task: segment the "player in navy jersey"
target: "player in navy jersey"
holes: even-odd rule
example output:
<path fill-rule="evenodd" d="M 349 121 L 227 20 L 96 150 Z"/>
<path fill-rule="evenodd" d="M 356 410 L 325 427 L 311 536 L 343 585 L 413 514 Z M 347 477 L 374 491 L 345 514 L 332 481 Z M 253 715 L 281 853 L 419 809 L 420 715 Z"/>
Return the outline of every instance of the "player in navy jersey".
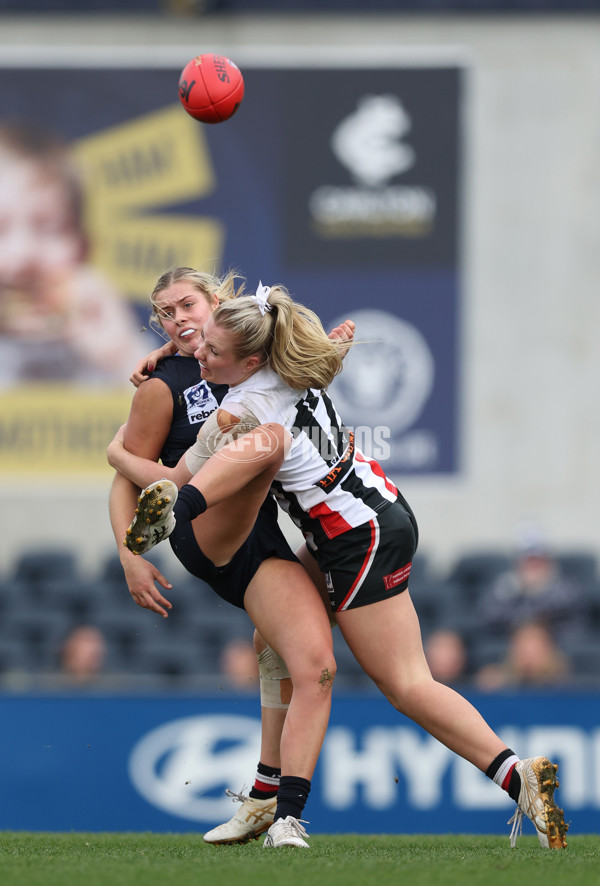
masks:
<path fill-rule="evenodd" d="M 117 466 L 141 483 L 153 481 L 140 498 L 139 512 L 125 536 L 131 551 L 147 551 L 161 534 L 182 534 L 192 522 L 198 542 L 203 536 L 196 521 L 228 501 L 258 477 L 275 476 L 275 491 L 303 530 L 310 552 L 325 575 L 338 626 L 360 664 L 393 705 L 449 748 L 472 763 L 508 792 L 517 804 L 511 841 L 513 845 L 525 814 L 533 821 L 542 847 L 560 849 L 566 845 L 563 813 L 553 802 L 557 767 L 543 756 L 521 760 L 490 727 L 470 703 L 451 688 L 433 679 L 424 656 L 418 619 L 407 586 L 417 539 L 416 521 L 406 501 L 375 461 L 364 456 L 355 446 L 351 432 L 346 431 L 325 389 L 342 367 L 340 348 L 327 338 L 315 314 L 291 300 L 284 287 L 259 287 L 255 296 L 239 296 L 222 304 L 206 322 L 196 354 L 205 380 L 231 386 L 218 411 L 207 422 L 196 444 L 178 465 L 158 478 L 159 467 L 128 455 L 117 438 L 111 451 Z M 305 845 L 301 816 L 310 786 L 309 780 L 294 798 L 279 798 L 274 822 L 265 838 L 265 846 Z M 157 489 L 163 497 L 166 485 L 172 501 L 155 517 Z"/>
<path fill-rule="evenodd" d="M 128 447 L 139 455 L 161 461 L 164 466 L 173 466 L 196 439 L 197 433 L 227 392 L 227 385 L 210 384 L 201 378 L 199 364 L 192 354 L 197 347 L 200 330 L 214 308 L 233 291 L 235 279 L 231 274 L 224 280 L 183 267 L 164 274 L 158 282 L 152 297 L 153 313 L 151 322 L 169 335 L 169 343 L 148 358 L 152 368 L 161 360 L 148 379 L 142 371 L 149 361 L 142 360 L 131 377 L 137 387 L 125 433 Z M 204 835 L 207 842 L 238 842 L 257 836 L 269 826 L 273 819 L 280 772 L 280 739 L 291 694 L 291 682 L 285 661 L 257 635 L 255 641 L 260 673 L 262 728 L 261 756 L 254 785 L 248 797 L 237 796 L 243 804 L 231 821 Z M 264 487 L 256 528 L 238 551 L 240 540 L 232 542 L 220 558 L 226 563 L 236 556 L 226 568 L 218 567 L 204 555 L 203 550 L 194 549 L 187 563 L 190 572 L 207 582 L 226 599 L 243 608 L 246 587 L 262 582 L 264 593 L 284 581 L 291 587 L 297 586 L 302 594 L 307 586 L 314 595 L 314 589 L 289 547 L 277 525 L 277 506 L 271 496 L 265 497 L 269 484 Z M 163 594 L 172 586 L 153 564 L 130 553 L 121 543 L 132 510 L 135 506 L 139 489 L 121 474 L 116 474 L 110 497 L 111 519 L 129 589 L 135 602 L 166 617 L 171 604 Z M 319 609 L 318 635 L 322 633 L 324 609 Z M 331 334 L 346 335 L 352 331 L 347 325 Z M 184 537 L 178 543 L 189 547 L 191 540 Z M 330 631 L 327 640 L 317 640 L 330 648 Z"/>

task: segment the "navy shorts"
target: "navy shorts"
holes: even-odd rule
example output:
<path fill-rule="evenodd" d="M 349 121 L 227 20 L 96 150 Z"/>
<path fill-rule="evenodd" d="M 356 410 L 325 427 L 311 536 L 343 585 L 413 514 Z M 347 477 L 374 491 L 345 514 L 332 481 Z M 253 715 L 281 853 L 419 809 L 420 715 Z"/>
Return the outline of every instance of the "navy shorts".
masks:
<path fill-rule="evenodd" d="M 368 523 L 363 524 L 319 545 L 319 550 L 312 552 L 325 575 L 329 597 L 333 611 L 340 611 L 364 606 L 397 595 L 407 588 L 413 558 L 418 542 L 418 527 L 412 511 L 403 497 L 399 495 L 398 500 L 387 507 Z"/>
<path fill-rule="evenodd" d="M 203 553 L 196 540 L 191 523 L 177 524 L 169 539 L 174 553 L 188 572 L 206 582 L 221 598 L 235 606 L 244 609 L 244 596 L 248 586 L 261 564 L 272 556 L 292 562 L 299 562 L 286 540 L 277 522 L 277 506 L 272 499 L 267 501 L 260 510 L 252 532 L 227 565 L 220 567 L 215 566 Z"/>

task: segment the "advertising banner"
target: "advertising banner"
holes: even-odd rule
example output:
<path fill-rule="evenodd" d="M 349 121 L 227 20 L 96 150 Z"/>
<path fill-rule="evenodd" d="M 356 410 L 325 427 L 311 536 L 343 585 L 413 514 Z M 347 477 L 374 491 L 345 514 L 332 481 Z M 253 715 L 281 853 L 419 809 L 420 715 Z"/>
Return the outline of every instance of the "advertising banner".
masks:
<path fill-rule="evenodd" d="M 79 450 L 80 433 L 70 433 L 74 414 L 79 428 L 102 426 L 106 442 L 127 414 L 130 373 L 138 358 L 158 342 L 147 327 L 149 294 L 157 277 L 170 266 L 186 265 L 219 272 L 234 267 L 245 276 L 252 291 L 258 282 L 286 284 L 295 298 L 315 309 L 328 329 L 347 316 L 356 320 L 358 341 L 332 391 L 343 420 L 355 429 L 358 444 L 392 471 L 408 473 L 451 473 L 459 470 L 460 186 L 462 69 L 457 66 L 368 67 L 244 68 L 246 94 L 239 112 L 218 127 L 200 124 L 185 114 L 176 95 L 180 68 L 63 67 L 0 69 L 0 470 L 14 475 L 63 473 L 108 474 L 102 445 Z M 30 433 L 43 455 L 32 468 L 30 447 L 18 445 Z M 54 418 L 28 430 L 37 413 L 34 402 Z"/>
<path fill-rule="evenodd" d="M 155 697 L 0 696 L 3 729 L 0 738 L 0 752 L 4 763 L 0 807 L 1 830 L 203 832 L 232 816 L 238 807 L 225 794 L 226 787 L 238 793 L 252 785 L 258 759 L 260 736 L 258 699 L 222 694 L 218 697 L 168 695 Z M 346 695 L 334 695 L 332 715 L 306 809 L 310 833 L 505 833 L 515 805 L 497 785 L 397 712 L 380 695 Z M 600 735 L 596 696 L 544 694 L 485 695 L 469 696 L 491 725 L 522 757 L 546 754 L 559 764 L 560 787 L 557 798 L 575 835 L 600 830 Z M 534 834 L 533 826 L 525 822 L 525 833 Z"/>

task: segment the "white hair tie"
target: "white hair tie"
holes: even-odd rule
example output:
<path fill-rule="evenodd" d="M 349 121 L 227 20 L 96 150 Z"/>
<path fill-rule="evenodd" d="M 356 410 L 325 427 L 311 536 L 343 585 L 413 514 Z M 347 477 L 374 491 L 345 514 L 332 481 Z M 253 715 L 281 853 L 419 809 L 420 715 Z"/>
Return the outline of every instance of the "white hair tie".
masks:
<path fill-rule="evenodd" d="M 272 311 L 272 306 L 268 301 L 269 296 L 271 291 L 271 287 L 261 285 L 263 284 L 260 280 L 255 295 L 251 296 L 251 300 L 255 300 L 263 317 L 266 313 Z"/>

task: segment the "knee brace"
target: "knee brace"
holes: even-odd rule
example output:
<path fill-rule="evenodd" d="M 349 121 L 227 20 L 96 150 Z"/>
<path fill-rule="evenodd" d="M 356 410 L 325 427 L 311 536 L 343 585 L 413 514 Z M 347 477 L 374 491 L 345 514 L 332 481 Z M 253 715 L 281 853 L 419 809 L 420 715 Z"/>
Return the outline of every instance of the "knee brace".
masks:
<path fill-rule="evenodd" d="M 287 709 L 289 705 L 292 689 L 290 676 L 284 660 L 268 645 L 257 657 L 259 668 L 261 707 Z M 287 679 L 289 683 L 281 683 Z"/>

